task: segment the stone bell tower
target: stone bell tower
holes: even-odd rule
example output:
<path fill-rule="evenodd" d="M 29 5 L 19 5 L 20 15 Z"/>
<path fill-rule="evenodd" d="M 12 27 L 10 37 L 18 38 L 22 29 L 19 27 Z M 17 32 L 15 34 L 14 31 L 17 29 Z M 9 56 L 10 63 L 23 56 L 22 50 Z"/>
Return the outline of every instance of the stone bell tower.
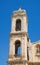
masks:
<path fill-rule="evenodd" d="M 28 39 L 27 41 L 28 37 L 27 33 L 28 29 L 27 31 L 28 23 L 26 13 L 26 11 L 21 9 L 21 8 L 18 10 L 13 12 L 12 21 L 11 29 L 10 36 L 10 45 L 9 52 L 8 65 L 25 65 L 23 64 L 27 65 L 27 59 L 28 61 L 27 54 L 27 47 Z"/>

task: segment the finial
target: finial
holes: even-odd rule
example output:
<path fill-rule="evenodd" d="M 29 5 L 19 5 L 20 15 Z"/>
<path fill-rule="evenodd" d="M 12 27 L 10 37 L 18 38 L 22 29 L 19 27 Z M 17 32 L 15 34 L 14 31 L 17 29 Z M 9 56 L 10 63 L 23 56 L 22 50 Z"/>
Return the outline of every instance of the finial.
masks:
<path fill-rule="evenodd" d="M 18 9 L 21 10 L 21 8 Z"/>

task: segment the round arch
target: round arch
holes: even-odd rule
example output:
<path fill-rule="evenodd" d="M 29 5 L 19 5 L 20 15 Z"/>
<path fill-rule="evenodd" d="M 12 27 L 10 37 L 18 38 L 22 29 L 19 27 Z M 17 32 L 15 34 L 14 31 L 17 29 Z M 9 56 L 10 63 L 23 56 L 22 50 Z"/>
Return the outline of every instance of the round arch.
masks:
<path fill-rule="evenodd" d="M 20 40 L 16 40 L 15 43 L 15 55 L 16 57 L 20 57 L 21 51 L 21 44 Z"/>
<path fill-rule="evenodd" d="M 16 31 L 20 31 L 21 29 L 21 19 L 17 19 L 16 22 L 16 29 L 15 27 Z"/>

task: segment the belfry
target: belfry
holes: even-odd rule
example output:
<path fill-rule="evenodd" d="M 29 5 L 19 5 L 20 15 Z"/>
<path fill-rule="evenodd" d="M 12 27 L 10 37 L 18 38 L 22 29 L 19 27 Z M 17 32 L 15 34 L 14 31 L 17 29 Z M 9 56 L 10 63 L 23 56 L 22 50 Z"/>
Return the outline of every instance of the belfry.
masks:
<path fill-rule="evenodd" d="M 21 65 L 25 63 L 25 65 L 27 65 L 27 59 L 28 61 L 27 54 L 27 45 L 28 41 L 27 38 L 28 40 L 27 29 L 28 23 L 26 15 L 26 11 L 21 9 L 21 7 L 18 11 L 14 11 L 14 15 L 12 17 L 12 24 L 10 36 L 10 43 L 9 56 L 9 60 L 11 64 L 13 61 L 14 65 L 16 63 L 17 64 L 21 64 Z M 19 48 L 19 52 L 18 50 Z"/>
<path fill-rule="evenodd" d="M 11 26 L 10 39 L 9 55 L 8 60 L 8 65 L 36 65 L 40 65 L 40 41 L 36 42 L 38 44 L 29 44 L 31 43 L 29 38 L 28 35 L 28 20 L 26 12 L 26 10 L 22 10 L 20 7 L 19 10 L 13 12 Z M 38 46 L 38 47 L 37 48 L 37 46 Z M 39 49 L 38 50 L 38 48 L 39 48 Z M 38 55 L 38 53 L 39 53 L 39 54 Z M 36 59 L 36 60 L 35 61 L 35 59 Z M 38 61 L 38 59 L 39 59 L 39 60 Z M 39 64 L 37 64 L 37 63 L 38 63 Z"/>

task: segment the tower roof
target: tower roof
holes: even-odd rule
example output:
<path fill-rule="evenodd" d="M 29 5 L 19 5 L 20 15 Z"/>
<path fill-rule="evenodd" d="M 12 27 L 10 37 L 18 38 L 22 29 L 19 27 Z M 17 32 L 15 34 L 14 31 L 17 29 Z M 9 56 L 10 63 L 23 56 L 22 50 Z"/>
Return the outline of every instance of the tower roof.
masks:
<path fill-rule="evenodd" d="M 16 15 L 26 15 L 26 10 L 21 9 L 20 7 L 19 9 L 13 12 L 15 16 Z"/>

